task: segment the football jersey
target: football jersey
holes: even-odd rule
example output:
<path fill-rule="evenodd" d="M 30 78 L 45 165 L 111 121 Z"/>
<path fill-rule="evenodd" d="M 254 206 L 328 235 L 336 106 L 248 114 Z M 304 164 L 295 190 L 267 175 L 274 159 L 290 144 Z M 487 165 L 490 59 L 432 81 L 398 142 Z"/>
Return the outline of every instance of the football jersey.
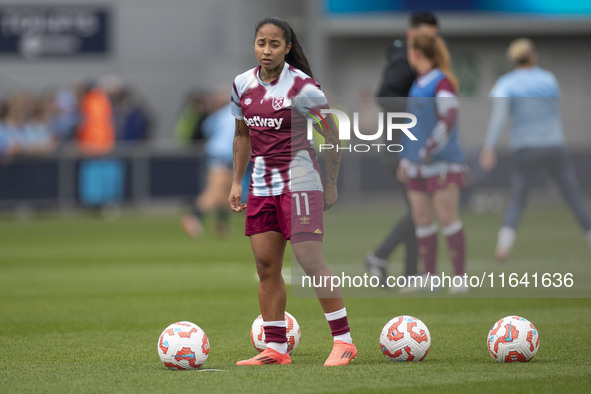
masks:
<path fill-rule="evenodd" d="M 458 126 L 456 121 L 445 133 L 434 136 L 434 131 L 439 121 L 441 107 L 457 107 L 456 96 L 453 87 L 440 69 L 436 68 L 425 74 L 418 76 L 411 88 L 407 105 L 407 112 L 414 114 L 418 120 L 417 126 L 413 128 L 413 133 L 418 138 L 417 142 L 404 138 L 402 144 L 404 148 L 399 155 L 404 162 L 407 176 L 411 178 L 426 178 L 441 175 L 447 173 L 460 173 L 466 171 L 464 155 L 458 141 Z M 433 136 L 439 148 L 432 157 L 430 163 L 423 163 L 420 156 L 420 151 Z"/>
<path fill-rule="evenodd" d="M 310 113 L 327 107 L 326 97 L 315 80 L 286 62 L 278 78 L 271 82 L 263 82 L 259 76 L 260 65 L 235 77 L 232 93 L 232 113 L 237 119 L 244 120 L 249 129 L 252 153 L 251 160 L 253 167 L 251 183 L 249 192 L 256 196 L 267 196 L 278 195 L 292 191 L 323 190 L 319 169 L 311 143 L 307 138 L 307 119 Z"/>
<path fill-rule="evenodd" d="M 563 146 L 565 142 L 562 123 L 560 95 L 560 90 L 554 74 L 537 66 L 526 68 L 518 68 L 500 77 L 489 94 L 493 99 L 493 109 L 484 146 L 494 147 L 504 128 L 506 118 L 510 117 L 510 148 L 514 151 L 524 148 L 535 148 Z"/>

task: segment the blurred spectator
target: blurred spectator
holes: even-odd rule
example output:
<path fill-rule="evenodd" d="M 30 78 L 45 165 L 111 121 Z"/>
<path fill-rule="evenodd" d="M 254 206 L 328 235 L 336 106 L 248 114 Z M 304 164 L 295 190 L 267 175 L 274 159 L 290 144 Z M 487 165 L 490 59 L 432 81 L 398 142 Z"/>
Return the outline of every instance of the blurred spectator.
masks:
<path fill-rule="evenodd" d="M 188 145 L 196 141 L 205 139 L 201 126 L 206 116 L 205 102 L 206 100 L 206 94 L 199 91 L 194 91 L 189 93 L 184 103 L 180 114 L 176 122 L 174 130 L 175 137 L 177 141 L 184 145 Z"/>
<path fill-rule="evenodd" d="M 106 94 L 100 87 L 87 84 L 80 99 L 80 122 L 77 132 L 77 139 L 79 147 L 84 154 L 93 158 L 82 161 L 80 166 L 79 175 L 79 193 L 82 204 L 86 206 L 97 207 L 106 207 L 115 206 L 120 203 L 123 197 L 124 179 L 125 166 L 120 160 L 101 157 L 106 155 L 113 149 L 115 137 L 111 104 Z"/>
<path fill-rule="evenodd" d="M 129 86 L 126 85 L 121 88 L 113 99 L 117 140 L 132 142 L 135 141 L 144 141 L 149 138 L 152 121 L 148 111 L 140 98 L 138 93 Z"/>
<path fill-rule="evenodd" d="M 75 84 L 70 88 L 62 88 L 55 92 L 55 111 L 53 121 L 53 128 L 59 141 L 62 142 L 74 139 L 77 126 L 80 119 L 78 109 L 78 102 L 77 91 L 83 88 L 80 86 Z"/>
<path fill-rule="evenodd" d="M 6 126 L 5 120 L 7 109 L 7 104 L 4 98 L 0 98 L 0 164 L 3 164 L 9 161 L 11 157 L 16 151 L 16 145 L 14 141 L 11 137 Z"/>
<path fill-rule="evenodd" d="M 52 91 L 48 91 L 38 97 L 33 103 L 30 119 L 25 128 L 24 144 L 23 151 L 31 155 L 41 155 L 53 152 L 57 145 L 57 140 L 53 129 L 56 110 L 55 100 L 55 96 Z"/>
<path fill-rule="evenodd" d="M 26 124 L 31 112 L 32 104 L 30 94 L 21 90 L 10 94 L 6 106 L 6 110 L 4 118 L 4 132 L 13 147 L 13 153 L 20 153 L 25 151 L 25 132 Z"/>
<path fill-rule="evenodd" d="M 0 155 L 5 160 L 14 154 L 25 155 L 37 155 L 50 153 L 56 148 L 55 137 L 52 130 L 53 100 L 53 95 L 46 93 L 36 98 L 28 92 L 16 91 L 11 94 L 4 106 L 0 124 Z"/>
<path fill-rule="evenodd" d="M 110 102 L 105 92 L 100 88 L 89 82 L 83 89 L 79 102 L 80 120 L 78 125 L 76 138 L 80 149 L 87 155 L 99 155 L 108 153 L 114 147 L 115 134 L 112 107 Z"/>
<path fill-rule="evenodd" d="M 100 83 L 110 99 L 113 110 L 113 119 L 115 130 L 116 140 L 129 142 L 138 141 L 144 141 L 148 139 L 152 122 L 150 114 L 144 101 L 137 90 L 123 80 L 120 76 L 114 75 L 108 75 L 100 79 Z"/>
<path fill-rule="evenodd" d="M 138 90 L 127 84 L 119 76 L 109 75 L 101 79 L 98 85 L 87 81 L 74 83 L 69 87 L 54 89 L 35 94 L 23 91 L 15 91 L 0 100 L 0 157 L 6 158 L 15 154 L 26 155 L 37 155 L 50 153 L 58 146 L 70 141 L 75 141 L 80 150 L 87 155 L 101 155 L 110 151 L 114 146 L 116 141 L 144 141 L 148 139 L 153 125 L 153 119 L 147 105 Z"/>

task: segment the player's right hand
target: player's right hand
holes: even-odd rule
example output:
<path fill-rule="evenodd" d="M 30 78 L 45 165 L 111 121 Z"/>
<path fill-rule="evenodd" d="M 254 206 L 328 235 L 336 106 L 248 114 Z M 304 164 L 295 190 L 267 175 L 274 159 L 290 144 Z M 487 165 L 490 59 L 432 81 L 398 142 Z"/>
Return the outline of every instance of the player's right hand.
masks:
<path fill-rule="evenodd" d="M 406 183 L 407 179 L 406 170 L 404 163 L 401 161 L 398 166 L 396 172 L 397 179 L 402 183 Z"/>
<path fill-rule="evenodd" d="M 496 152 L 492 148 L 484 147 L 481 152 L 479 159 L 479 162 L 482 169 L 487 172 L 491 171 L 495 167 L 497 163 L 497 157 Z"/>
<path fill-rule="evenodd" d="M 241 202 L 242 192 L 242 188 L 241 184 L 232 184 L 230 194 L 228 200 L 230 205 L 230 209 L 235 212 L 240 212 L 246 209 L 247 204 Z"/>

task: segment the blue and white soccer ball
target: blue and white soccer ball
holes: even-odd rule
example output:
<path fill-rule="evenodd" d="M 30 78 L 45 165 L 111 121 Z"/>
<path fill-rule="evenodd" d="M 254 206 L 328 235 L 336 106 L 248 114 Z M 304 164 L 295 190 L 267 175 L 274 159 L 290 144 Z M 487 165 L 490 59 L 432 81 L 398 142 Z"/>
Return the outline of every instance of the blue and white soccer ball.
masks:
<path fill-rule="evenodd" d="M 205 333 L 200 327 L 193 323 L 186 321 L 181 321 L 169 325 L 161 334 L 158 341 L 158 353 L 160 358 L 164 365 L 170 369 L 178 369 L 182 370 L 199 368 L 207 360 L 210 348 L 208 339 Z"/>
<path fill-rule="evenodd" d="M 536 354 L 538 350 L 540 342 L 539 332 L 529 320 L 519 316 L 506 316 L 495 323 L 489 332 L 487 339 L 488 350 L 495 361 L 503 363 L 514 362 L 526 362 L 532 359 Z"/>
<path fill-rule="evenodd" d="M 431 338 L 430 333 L 426 325 L 420 320 L 412 316 L 402 315 L 391 319 L 383 328 L 380 337 L 380 347 L 385 357 L 391 361 L 422 361 L 429 352 L 431 344 Z"/>

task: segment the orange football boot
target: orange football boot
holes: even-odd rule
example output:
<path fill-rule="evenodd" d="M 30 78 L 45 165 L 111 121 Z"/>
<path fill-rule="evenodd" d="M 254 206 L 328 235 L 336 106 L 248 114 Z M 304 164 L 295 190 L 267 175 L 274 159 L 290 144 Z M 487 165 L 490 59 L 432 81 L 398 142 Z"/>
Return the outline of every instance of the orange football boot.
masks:
<path fill-rule="evenodd" d="M 291 364 L 291 359 L 288 353 L 283 354 L 276 351 L 268 347 L 258 355 L 250 359 L 238 361 L 236 364 L 239 365 L 257 365 L 278 364 L 282 365 Z"/>
<path fill-rule="evenodd" d="M 341 341 L 335 341 L 331 352 L 324 364 L 324 366 L 337 366 L 346 365 L 350 363 L 357 355 L 357 350 L 354 344 Z"/>

